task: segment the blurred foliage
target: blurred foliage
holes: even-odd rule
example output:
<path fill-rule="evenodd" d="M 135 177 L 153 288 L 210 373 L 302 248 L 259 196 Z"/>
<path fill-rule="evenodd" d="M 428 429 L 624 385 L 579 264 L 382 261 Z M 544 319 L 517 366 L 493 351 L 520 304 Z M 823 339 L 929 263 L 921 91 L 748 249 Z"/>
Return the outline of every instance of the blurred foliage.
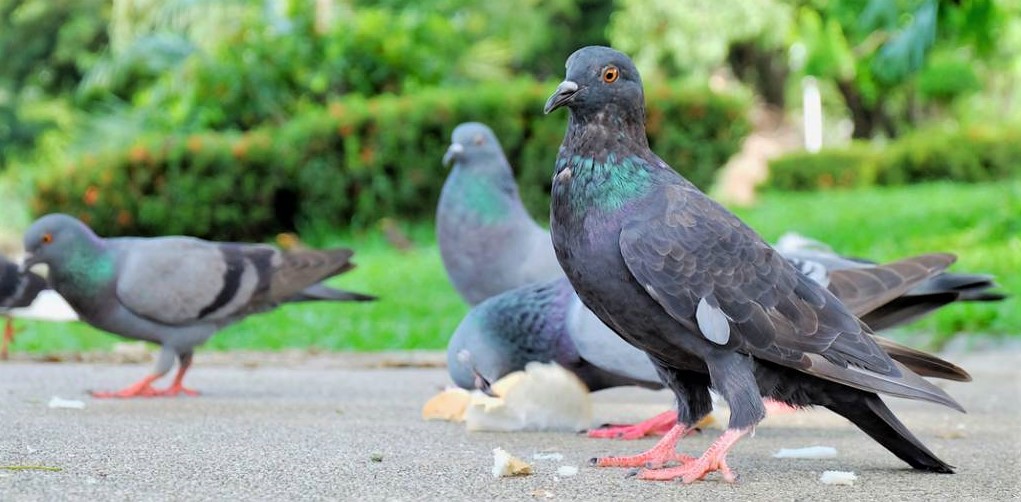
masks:
<path fill-rule="evenodd" d="M 803 73 L 834 82 L 854 123 L 854 138 L 869 138 L 880 134 L 896 137 L 905 126 L 912 126 L 921 115 L 919 99 L 934 98 L 940 105 L 973 91 L 974 69 L 960 73 L 946 73 L 947 66 L 928 69 L 934 54 L 955 52 L 959 61 L 966 61 L 973 67 L 987 60 L 992 64 L 993 48 L 1005 21 L 999 10 L 997 0 L 858 0 L 852 1 L 800 0 L 796 16 L 793 49 L 796 56 L 794 63 Z M 951 64 L 951 59 L 941 59 L 943 65 Z"/>
<path fill-rule="evenodd" d="M 784 42 L 792 18 L 790 4 L 779 0 L 722 0 L 711 2 L 696 0 L 618 0 L 618 8 L 612 16 L 608 34 L 613 46 L 630 54 L 643 75 L 686 74 L 707 75 L 724 62 L 731 45 L 737 42 L 755 41 L 767 48 L 778 47 Z"/>
<path fill-rule="evenodd" d="M 449 143 L 449 133 L 457 123 L 484 117 L 499 137 L 516 172 L 526 204 L 537 216 L 547 214 L 551 168 L 564 133 L 564 120 L 542 115 L 541 104 L 556 84 L 519 80 L 471 88 L 471 93 L 458 89 L 430 89 L 399 96 L 349 97 L 299 115 L 279 126 L 267 126 L 244 133 L 213 132 L 145 137 L 128 149 L 86 154 L 53 175 L 41 180 L 33 206 L 34 213 L 65 212 L 79 216 L 105 235 L 187 234 L 218 239 L 261 239 L 273 233 L 303 225 L 363 228 L 388 215 L 419 219 L 432 214 L 445 176 L 440 161 Z M 748 100 L 744 93 L 725 94 L 673 84 L 649 87 L 648 131 L 653 148 L 694 182 L 706 187 L 716 172 L 739 147 L 750 128 L 745 116 Z"/>
<path fill-rule="evenodd" d="M 108 2 L 101 0 L 0 0 L 0 54 L 4 60 L 0 67 L 0 170 L 4 169 L 12 154 L 28 152 L 35 147 L 37 138 L 45 131 L 57 125 L 57 119 L 50 114 L 52 107 L 38 106 L 43 97 L 70 93 L 96 58 L 96 54 L 106 43 L 106 24 L 104 17 L 109 11 Z"/>
<path fill-rule="evenodd" d="M 1021 179 L 1021 127 L 1010 128 L 974 126 L 959 129 L 931 128 L 918 130 L 878 149 L 861 141 L 845 147 L 824 150 L 817 153 L 797 152 L 771 160 L 768 187 L 781 190 L 807 190 L 860 187 L 875 185 L 897 185 L 933 181 L 949 181 L 971 183 L 1015 179 Z"/>

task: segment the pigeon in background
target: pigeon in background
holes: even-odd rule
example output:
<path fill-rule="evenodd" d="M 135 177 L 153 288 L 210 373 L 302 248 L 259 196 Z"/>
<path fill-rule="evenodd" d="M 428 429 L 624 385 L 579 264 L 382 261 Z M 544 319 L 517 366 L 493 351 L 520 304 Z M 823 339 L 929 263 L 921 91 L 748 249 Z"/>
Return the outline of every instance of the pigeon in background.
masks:
<path fill-rule="evenodd" d="M 40 263 L 48 264 L 50 284 L 76 311 L 82 320 L 99 329 L 128 338 L 156 343 L 162 346 L 154 371 L 135 384 L 117 392 L 93 392 L 94 397 L 121 397 L 195 395 L 196 391 L 183 387 L 183 378 L 192 361 L 193 350 L 220 329 L 249 315 L 270 310 L 282 303 L 305 301 L 372 301 L 375 297 L 326 287 L 321 281 L 350 270 L 352 251 L 347 249 L 283 251 L 268 245 L 212 242 L 189 237 L 129 238 L 100 238 L 82 222 L 65 214 L 50 214 L 35 221 L 23 237 L 26 250 L 24 269 Z M 176 357 L 180 366 L 171 386 L 163 390 L 154 389 L 151 384 L 172 368 Z"/>
<path fill-rule="evenodd" d="M 595 465 L 645 467 L 638 475 L 641 479 L 695 481 L 716 470 L 728 481 L 736 480 L 725 459 L 730 449 L 765 417 L 764 396 L 795 407 L 822 405 L 846 418 L 915 469 L 951 474 L 954 468 L 937 457 L 899 421 L 880 398 L 879 393 L 933 402 L 964 411 L 947 393 L 894 360 L 872 339 L 871 330 L 828 290 L 799 271 L 738 218 L 696 188 L 650 150 L 646 136 L 643 86 L 637 69 L 627 56 L 608 47 L 579 48 L 566 62 L 566 78 L 544 105 L 545 113 L 567 106 L 569 113 L 567 131 L 557 157 L 552 189 L 551 233 L 558 260 L 582 301 L 621 337 L 647 353 L 677 399 L 677 424 L 649 451 L 635 456 L 596 458 Z M 697 459 L 675 452 L 676 443 L 712 409 L 709 387 L 720 393 L 732 410 L 727 430 Z M 658 469 L 669 462 L 680 462 L 679 466 Z"/>
<path fill-rule="evenodd" d="M 465 123 L 456 127 L 452 134 L 452 142 L 443 159 L 444 165 L 454 164 L 443 186 L 437 208 L 436 221 L 437 238 L 443 263 L 453 285 L 468 304 L 474 305 L 492 296 L 517 287 L 558 277 L 564 275 L 554 255 L 549 234 L 532 219 L 520 200 L 518 189 L 509 164 L 496 137 L 488 127 L 480 123 Z"/>
<path fill-rule="evenodd" d="M 12 320 L 10 314 L 11 309 L 28 307 L 43 290 L 47 289 L 46 279 L 32 272 L 21 273 L 17 264 L 10 262 L 4 257 L 0 255 L 0 312 L 5 316 L 5 323 L 2 340 L 0 344 L 0 359 L 8 359 L 8 346 L 13 342 L 14 332 Z"/>
<path fill-rule="evenodd" d="M 992 276 L 981 274 L 941 273 L 921 282 L 905 294 L 862 318 L 870 328 L 876 331 L 911 322 L 950 302 L 990 302 L 1004 300 L 1007 296 L 993 289 L 998 287 Z M 828 280 L 827 275 L 830 271 L 862 268 L 876 265 L 871 261 L 838 255 L 825 243 L 789 231 L 779 238 L 774 247 L 806 275 L 825 285 Z"/>
<path fill-rule="evenodd" d="M 448 343 L 447 352 L 448 371 L 455 384 L 462 388 L 488 390 L 490 384 L 513 372 L 523 370 L 528 362 L 555 362 L 573 372 L 592 391 L 619 386 L 635 385 L 655 389 L 663 387 L 654 365 L 645 353 L 624 341 L 584 306 L 565 277 L 524 286 L 490 298 L 472 308 L 458 326 Z M 865 316 L 898 301 L 907 292 L 941 274 L 954 261 L 950 255 L 924 255 L 884 265 L 829 272 L 815 278 L 828 284 L 837 297 L 852 307 L 853 314 Z M 964 370 L 935 356 L 905 346 L 875 335 L 876 342 L 895 359 L 923 376 L 968 382 L 971 378 Z M 674 424 L 677 413 L 667 412 L 637 424 L 613 426 L 590 430 L 589 437 L 624 439 L 634 439 L 663 432 Z"/>

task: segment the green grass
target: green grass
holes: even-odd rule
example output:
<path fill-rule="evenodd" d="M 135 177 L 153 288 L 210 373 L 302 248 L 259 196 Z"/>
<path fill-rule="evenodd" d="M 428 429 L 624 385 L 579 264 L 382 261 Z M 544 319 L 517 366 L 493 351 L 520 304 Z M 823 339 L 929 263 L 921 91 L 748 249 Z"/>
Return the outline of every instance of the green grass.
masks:
<path fill-rule="evenodd" d="M 826 242 L 839 252 L 883 261 L 931 251 L 955 252 L 960 258 L 952 271 L 993 273 L 1005 291 L 1014 297 L 996 304 L 954 305 L 907 328 L 911 331 L 930 334 L 936 345 L 959 331 L 1021 336 L 1021 311 L 1017 299 L 1021 289 L 1021 180 L 995 184 L 961 185 L 945 183 L 861 190 L 808 193 L 766 193 L 755 207 L 738 210 L 739 215 L 771 241 L 790 230 Z M 332 281 L 335 286 L 379 295 L 382 300 L 369 304 L 311 304 L 286 306 L 271 313 L 254 316 L 215 335 L 205 347 L 216 349 L 275 350 L 285 348 L 316 348 L 326 350 L 441 349 L 467 309 L 447 281 L 429 224 L 416 224 L 405 228 L 417 246 L 404 254 L 390 246 L 379 231 L 355 235 L 333 235 L 320 229 L 307 231 L 314 246 L 352 246 L 356 251 L 357 269 Z M 14 351 L 44 352 L 107 349 L 120 339 L 79 324 L 54 324 L 22 321 Z"/>

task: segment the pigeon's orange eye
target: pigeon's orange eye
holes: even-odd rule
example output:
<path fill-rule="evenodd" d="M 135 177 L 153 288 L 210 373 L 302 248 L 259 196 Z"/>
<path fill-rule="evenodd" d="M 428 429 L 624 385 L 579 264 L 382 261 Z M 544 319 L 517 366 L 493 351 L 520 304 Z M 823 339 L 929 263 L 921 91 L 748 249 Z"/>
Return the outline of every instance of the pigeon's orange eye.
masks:
<path fill-rule="evenodd" d="M 602 70 L 602 74 L 601 79 L 606 83 L 612 83 L 616 81 L 619 77 L 619 71 L 617 67 L 611 65 L 606 67 Z"/>
<path fill-rule="evenodd" d="M 41 241 L 44 244 L 50 244 L 53 240 L 52 234 L 48 233 L 47 233 L 42 236 Z"/>
<path fill-rule="evenodd" d="M 473 138 L 473 143 L 480 146 L 484 144 L 485 142 L 485 137 L 481 134 L 477 135 Z"/>

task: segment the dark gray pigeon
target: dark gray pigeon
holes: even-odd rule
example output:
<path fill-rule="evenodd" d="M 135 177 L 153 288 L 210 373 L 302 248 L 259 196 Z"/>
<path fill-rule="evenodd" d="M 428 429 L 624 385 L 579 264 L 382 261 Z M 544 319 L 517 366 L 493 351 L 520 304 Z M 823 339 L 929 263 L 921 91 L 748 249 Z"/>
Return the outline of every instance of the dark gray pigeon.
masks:
<path fill-rule="evenodd" d="M 321 284 L 323 280 L 350 270 L 352 251 L 347 249 L 283 251 L 268 245 L 211 242 L 189 237 L 127 238 L 102 239 L 78 219 L 62 214 L 51 214 L 38 219 L 27 231 L 24 240 L 26 250 L 25 269 L 39 263 L 48 264 L 51 286 L 65 298 L 83 320 L 94 327 L 128 338 L 157 343 L 162 347 L 154 371 L 136 384 L 116 392 L 93 392 L 95 397 L 170 396 L 196 393 L 181 384 L 192 359 L 193 350 L 220 329 L 249 315 L 270 310 L 282 303 L 301 301 L 371 301 L 376 297 L 334 289 Z M 170 370 L 176 357 L 180 365 L 172 385 L 164 390 L 155 390 L 151 384 Z"/>
<path fill-rule="evenodd" d="M 622 338 L 646 352 L 677 399 L 678 422 L 652 450 L 636 456 L 596 459 L 597 466 L 659 466 L 678 460 L 681 466 L 640 471 L 640 478 L 696 480 L 718 470 L 728 482 L 736 479 L 726 463 L 727 451 L 765 416 L 763 396 L 796 407 L 821 405 L 845 417 L 913 468 L 950 474 L 952 467 L 935 456 L 889 410 L 877 393 L 936 402 L 963 412 L 963 408 L 942 390 L 894 360 L 870 337 L 871 330 L 829 291 L 800 272 L 729 211 L 707 197 L 649 149 L 646 135 L 643 88 L 639 73 L 627 55 L 606 47 L 583 47 L 567 60 L 566 77 L 546 103 L 546 113 L 565 106 L 570 110 L 567 132 L 557 158 L 552 190 L 551 232 L 558 259 L 581 300 Z M 728 428 L 704 454 L 695 459 L 675 452 L 676 442 L 711 410 L 710 386 L 722 395 L 732 411 Z"/>
<path fill-rule="evenodd" d="M 0 312 L 5 318 L 5 324 L 2 341 L 0 345 L 0 359 L 6 359 L 8 355 L 8 347 L 13 341 L 14 332 L 12 320 L 9 314 L 11 309 L 29 307 L 42 290 L 47 289 L 47 284 L 44 278 L 34 273 L 21 273 L 17 265 L 0 256 Z"/>
<path fill-rule="evenodd" d="M 553 251 L 549 233 L 535 222 L 522 204 L 510 166 L 495 135 L 486 125 L 471 122 L 459 125 L 452 133 L 452 142 L 443 160 L 446 165 L 454 165 L 443 186 L 437 208 L 436 221 L 437 238 L 443 263 L 453 285 L 468 304 L 474 305 L 489 297 L 517 287 L 558 277 L 563 275 Z"/>
<path fill-rule="evenodd" d="M 662 388 L 656 368 L 643 351 L 625 342 L 584 306 L 565 277 L 547 282 L 531 284 L 491 297 L 471 309 L 454 332 L 447 346 L 448 371 L 455 384 L 463 388 L 488 390 L 490 384 L 512 372 L 523 370 L 528 362 L 555 362 L 572 371 L 593 391 L 611 387 L 633 385 L 656 389 Z M 881 310 L 925 282 L 941 274 L 954 260 L 950 254 L 920 256 L 884 265 L 819 273 L 817 268 L 812 269 L 855 314 L 865 317 L 872 311 Z M 905 346 L 875 335 L 876 342 L 895 359 L 922 376 L 969 382 L 970 376 L 964 370 L 935 356 Z M 675 414 L 668 413 L 637 424 L 612 426 L 588 431 L 590 437 L 624 439 L 635 439 L 662 432 L 674 423 Z M 802 267 L 809 268 L 813 262 L 800 261 Z"/>

